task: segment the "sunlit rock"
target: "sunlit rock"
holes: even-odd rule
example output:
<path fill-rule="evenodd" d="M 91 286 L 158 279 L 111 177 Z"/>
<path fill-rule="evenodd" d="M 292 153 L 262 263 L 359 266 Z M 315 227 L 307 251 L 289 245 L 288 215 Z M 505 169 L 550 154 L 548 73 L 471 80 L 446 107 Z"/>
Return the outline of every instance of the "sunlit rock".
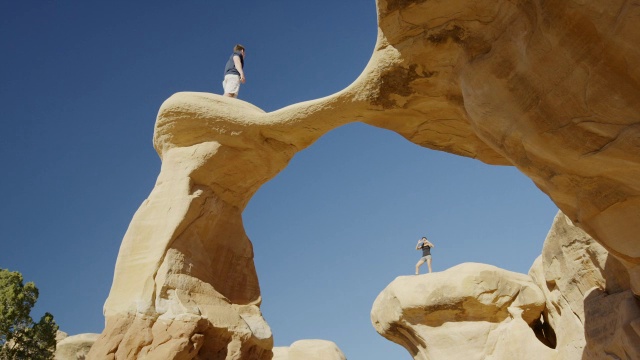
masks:
<path fill-rule="evenodd" d="M 377 331 L 388 339 L 405 347 L 415 359 L 550 359 L 554 351 L 534 337 L 532 328 L 541 317 L 545 304 L 543 293 L 527 275 L 510 272 L 488 265 L 473 263 L 465 263 L 443 271 L 423 275 L 398 277 L 380 294 L 374 303 L 371 315 L 372 322 Z"/>
<path fill-rule="evenodd" d="M 346 358 L 336 344 L 330 341 L 322 340 L 300 340 L 295 342 L 289 347 L 275 347 L 273 351 L 274 356 L 272 360 L 346 360 Z"/>
<path fill-rule="evenodd" d="M 253 262 L 253 248 L 245 233 L 241 217 L 243 209 L 259 187 L 278 174 L 294 155 L 334 128 L 357 120 L 393 131 L 421 146 L 477 159 L 489 164 L 513 165 L 533 180 L 575 224 L 589 233 L 628 269 L 630 289 L 640 295 L 640 130 L 640 22 L 640 7 L 621 1 L 422 1 L 378 0 L 378 39 L 368 66 L 349 87 L 333 95 L 267 113 L 243 101 L 206 93 L 181 93 L 173 95 L 160 107 L 154 133 L 154 145 L 163 162 L 155 187 L 134 216 L 120 248 L 111 290 L 105 305 L 106 328 L 88 355 L 94 359 L 134 359 L 141 355 L 171 359 L 269 359 L 273 342 L 270 329 L 260 314 L 261 296 Z M 633 312 L 630 297 L 625 302 Z"/>
<path fill-rule="evenodd" d="M 582 230 L 574 226 L 564 214 L 559 212 L 545 241 L 542 254 L 534 263 L 528 276 L 480 264 L 462 264 L 442 272 L 423 275 L 397 277 L 376 299 L 371 314 L 373 325 L 380 334 L 406 348 L 416 360 L 460 359 L 515 359 L 576 360 L 610 358 L 631 360 L 640 358 L 640 312 L 639 301 L 630 290 L 629 277 L 624 266 Z"/>
<path fill-rule="evenodd" d="M 81 334 L 70 336 L 66 336 L 61 338 L 57 338 L 56 351 L 55 350 L 54 360 L 84 360 L 90 349 L 99 336 L 99 334 L 86 333 L 88 334 Z"/>
<path fill-rule="evenodd" d="M 565 215 L 559 213 L 556 218 L 544 244 L 542 254 L 534 263 L 529 274 L 545 294 L 546 306 L 544 317 L 549 329 L 554 330 L 552 339 L 559 354 L 559 359 L 598 359 L 607 354 L 613 358 L 626 359 L 640 359 L 640 303 L 630 289 L 629 276 L 624 266 L 580 228 L 575 227 Z"/>

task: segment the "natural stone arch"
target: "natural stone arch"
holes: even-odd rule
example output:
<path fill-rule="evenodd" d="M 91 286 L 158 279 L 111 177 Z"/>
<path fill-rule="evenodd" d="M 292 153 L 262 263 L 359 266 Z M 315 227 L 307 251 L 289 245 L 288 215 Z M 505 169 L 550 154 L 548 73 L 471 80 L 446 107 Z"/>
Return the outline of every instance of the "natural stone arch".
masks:
<path fill-rule="evenodd" d="M 628 265 L 633 292 L 640 295 L 640 248 L 637 236 L 640 230 L 639 110 L 640 106 L 639 32 L 633 18 L 640 9 L 602 1 L 581 2 L 423 1 L 378 0 L 379 30 L 375 51 L 363 74 L 345 90 L 330 96 L 267 113 L 247 103 L 205 93 L 179 93 L 167 99 L 159 111 L 153 142 L 163 162 L 156 186 L 135 215 L 121 246 L 110 295 L 105 305 L 106 328 L 89 355 L 93 358 L 134 358 L 146 354 L 165 358 L 190 359 L 198 356 L 215 359 L 270 358 L 271 332 L 259 313 L 260 292 L 252 260 L 252 248 L 242 226 L 241 211 L 258 188 L 284 168 L 295 153 L 307 147 L 330 129 L 356 120 L 395 131 L 418 145 L 478 159 L 490 164 L 514 165 L 533 180 L 575 224 L 579 225 Z"/>

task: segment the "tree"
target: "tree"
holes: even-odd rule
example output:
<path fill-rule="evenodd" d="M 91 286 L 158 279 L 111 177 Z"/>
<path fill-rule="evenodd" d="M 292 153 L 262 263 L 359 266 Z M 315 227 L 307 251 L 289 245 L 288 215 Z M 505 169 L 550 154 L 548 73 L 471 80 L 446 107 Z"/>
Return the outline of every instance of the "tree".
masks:
<path fill-rule="evenodd" d="M 31 309 L 35 304 L 39 294 L 38 290 L 33 282 L 24 283 L 22 274 L 4 269 L 0 269 L 0 360 L 16 360 L 20 359 L 47 360 L 53 358 L 56 346 L 56 335 L 58 327 L 50 313 L 45 313 L 38 323 L 34 323 L 30 315 Z"/>

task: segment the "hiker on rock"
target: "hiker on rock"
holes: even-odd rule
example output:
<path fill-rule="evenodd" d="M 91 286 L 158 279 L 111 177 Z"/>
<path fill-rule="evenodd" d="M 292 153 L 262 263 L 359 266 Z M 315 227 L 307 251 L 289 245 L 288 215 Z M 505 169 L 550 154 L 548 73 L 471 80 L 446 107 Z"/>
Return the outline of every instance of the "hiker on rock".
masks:
<path fill-rule="evenodd" d="M 428 241 L 426 237 L 422 237 L 418 242 L 416 246 L 416 250 L 422 250 L 422 256 L 416 265 L 415 270 L 415 274 L 418 275 L 419 273 L 419 267 L 426 262 L 428 266 L 429 272 L 430 274 L 432 271 L 431 263 L 432 265 L 431 248 L 435 247 L 431 242 Z"/>
<path fill-rule="evenodd" d="M 245 84 L 246 80 L 244 72 L 244 65 L 245 49 L 242 45 L 238 44 L 234 48 L 233 54 L 230 57 L 226 64 L 224 74 L 224 80 L 222 84 L 224 89 L 224 96 L 232 97 L 236 98 L 238 95 L 241 83 Z"/>

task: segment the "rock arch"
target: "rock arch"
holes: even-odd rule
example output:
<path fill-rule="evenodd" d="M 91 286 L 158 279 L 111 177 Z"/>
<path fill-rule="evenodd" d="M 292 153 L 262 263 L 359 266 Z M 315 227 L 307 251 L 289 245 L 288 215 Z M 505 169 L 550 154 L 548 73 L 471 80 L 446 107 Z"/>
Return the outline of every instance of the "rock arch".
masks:
<path fill-rule="evenodd" d="M 378 39 L 369 64 L 357 80 L 346 89 L 328 97 L 294 105 L 269 113 L 242 101 L 204 93 L 177 93 L 161 105 L 154 132 L 154 145 L 163 162 L 156 186 L 133 218 L 120 249 L 111 291 L 105 306 L 106 328 L 88 355 L 95 359 L 131 359 L 145 355 L 170 359 L 267 359 L 271 357 L 272 333 L 260 314 L 260 291 L 252 259 L 252 247 L 242 225 L 241 212 L 258 188 L 281 171 L 295 154 L 332 129 L 349 122 L 360 121 L 394 131 L 420 146 L 474 158 L 487 163 L 516 166 L 550 197 L 567 216 L 626 264 L 634 293 L 640 295 L 640 165 L 640 57 L 637 7 L 603 1 L 557 2 L 378 0 Z"/>

